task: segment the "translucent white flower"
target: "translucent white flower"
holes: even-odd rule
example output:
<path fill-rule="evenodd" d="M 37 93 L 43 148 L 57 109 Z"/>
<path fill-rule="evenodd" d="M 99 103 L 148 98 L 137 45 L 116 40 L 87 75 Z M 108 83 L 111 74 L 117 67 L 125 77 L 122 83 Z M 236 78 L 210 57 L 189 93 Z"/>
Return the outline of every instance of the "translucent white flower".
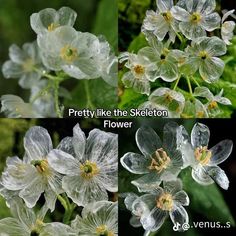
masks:
<path fill-rule="evenodd" d="M 143 109 L 147 108 L 150 109 L 154 109 L 167 110 L 168 112 L 168 117 L 171 118 L 179 118 L 184 108 L 185 100 L 184 96 L 180 93 L 175 91 L 168 88 L 158 88 L 150 95 L 148 99 L 149 101 L 144 103 L 140 105 L 139 109 Z"/>
<path fill-rule="evenodd" d="M 1 96 L 1 112 L 2 112 L 9 118 L 41 118 L 42 116 L 34 109 L 33 105 L 29 103 L 25 103 L 22 98 L 19 97 L 15 95 L 5 95 Z"/>
<path fill-rule="evenodd" d="M 141 223 L 144 229 L 150 231 L 157 231 L 162 225 L 168 216 L 169 215 L 174 225 L 180 224 L 179 231 L 183 231 L 185 230 L 181 227 L 189 222 L 189 218 L 187 213 L 183 206 L 189 206 L 189 198 L 186 192 L 182 190 L 182 184 L 180 180 L 176 180 L 174 181 L 163 181 L 163 188 L 159 187 L 143 195 L 136 200 L 136 205 L 141 204 L 145 204 L 151 208 L 150 213 L 141 218 Z"/>
<path fill-rule="evenodd" d="M 73 138 L 69 138 L 64 139 L 59 147 L 61 151 L 56 149 L 49 153 L 48 163 L 58 172 L 64 174 L 62 185 L 68 196 L 79 206 L 85 206 L 86 204 L 101 200 L 108 200 L 107 190 L 111 192 L 116 192 L 118 187 L 117 184 L 118 178 L 117 174 L 118 164 L 118 142 L 116 134 L 105 132 L 98 129 L 93 129 L 89 134 L 87 140 L 84 133 L 80 128 L 78 123 L 73 130 Z M 62 152 L 63 150 L 69 153 Z"/>
<path fill-rule="evenodd" d="M 177 50 L 169 50 L 168 47 L 169 47 L 168 43 L 164 44 L 150 37 L 149 41 L 150 47 L 146 47 L 142 48 L 139 52 L 140 55 L 147 58 L 153 63 L 155 63 L 156 67 L 156 71 L 152 72 L 152 76 L 150 78 L 151 81 L 155 81 L 156 79 L 160 78 L 167 82 L 172 82 L 177 79 L 179 74 L 178 69 Z"/>
<path fill-rule="evenodd" d="M 78 216 L 76 218 L 72 223 L 72 228 L 77 232 L 79 236 L 118 236 L 118 206 L 117 202 L 102 201 L 98 201 L 98 202 L 93 203 L 86 206 L 84 208 L 82 211 L 82 217 Z"/>
<path fill-rule="evenodd" d="M 185 70 L 192 74 L 199 70 L 200 75 L 203 80 L 209 83 L 214 82 L 219 79 L 223 72 L 225 64 L 220 58 L 217 57 L 224 55 L 227 51 L 225 43 L 219 38 L 214 36 L 215 37 L 208 37 L 196 38 L 192 43 L 190 47 L 188 47 L 186 51 L 189 57 L 188 58 L 185 62 L 184 68 L 186 66 Z"/>
<path fill-rule="evenodd" d="M 152 76 L 156 68 L 155 64 L 150 61 L 146 56 L 141 55 L 139 50 L 138 54 L 129 53 L 125 53 L 120 56 L 121 58 L 120 62 L 127 60 L 126 64 L 125 62 L 125 67 L 127 67 L 130 71 L 125 73 L 122 78 L 122 81 L 125 86 L 129 88 L 133 88 L 136 92 L 149 95 L 150 91 L 150 81 L 152 80 Z"/>
<path fill-rule="evenodd" d="M 178 150 L 176 150 L 176 132 L 178 125 L 173 122 L 169 122 L 164 126 L 163 137 L 163 143 L 159 137 L 153 129 L 149 127 L 142 127 L 137 130 L 136 135 L 136 142 L 139 149 L 143 155 L 131 152 L 126 153 L 121 159 L 122 166 L 132 173 L 137 174 L 144 174 L 142 177 L 131 182 L 133 184 L 141 191 L 145 189 L 149 189 L 157 187 L 162 181 L 166 181 L 175 179 L 179 172 L 183 164 L 182 153 Z"/>
<path fill-rule="evenodd" d="M 9 54 L 10 60 L 6 61 L 3 65 L 2 68 L 2 72 L 5 78 L 9 79 L 10 78 L 19 78 L 19 85 L 23 88 L 31 88 L 31 86 L 37 84 L 39 80 L 41 77 L 41 73 L 37 72 L 34 68 L 41 69 L 42 69 L 41 58 L 39 50 L 36 42 L 32 42 L 34 43 L 25 43 L 21 50 L 16 44 L 12 45 L 9 49 Z"/>
<path fill-rule="evenodd" d="M 54 223 L 44 223 L 43 220 L 47 212 L 47 208 L 45 206 L 40 209 L 36 214 L 33 209 L 30 209 L 25 206 L 20 199 L 16 199 L 18 200 L 13 201 L 11 205 L 11 212 L 13 217 L 4 218 L 0 220 L 0 235 L 13 236 L 55 236 L 53 235 L 62 236 L 76 236 L 76 233 L 68 226 L 64 224 L 56 222 Z"/>
<path fill-rule="evenodd" d="M 54 31 L 58 27 L 67 25 L 68 26 L 73 26 L 75 22 L 77 15 L 75 11 L 68 7 L 63 7 L 56 11 L 57 10 L 51 8 L 47 8 L 31 15 L 30 19 L 30 23 L 33 30 L 38 34 L 43 34 Z"/>
<path fill-rule="evenodd" d="M 171 12 L 176 20 L 180 21 L 179 26 L 180 31 L 184 34 L 185 37 L 192 40 L 196 38 L 206 36 L 206 31 L 211 32 L 217 28 L 220 27 L 220 23 L 221 19 L 218 13 L 214 12 L 216 5 L 215 0 L 180 0 L 176 6 L 172 7 Z"/>
<path fill-rule="evenodd" d="M 220 93 L 214 96 L 208 88 L 204 87 L 196 87 L 193 95 L 197 97 L 202 97 L 207 99 L 208 101 L 206 105 L 205 105 L 207 110 L 210 115 L 214 116 L 218 115 L 221 111 L 218 105 L 218 104 L 227 105 L 232 105 L 231 101 L 228 98 L 222 97 L 223 93 L 223 88 L 220 92 Z"/>
<path fill-rule="evenodd" d="M 227 12 L 223 15 L 222 19 L 221 24 L 222 22 L 221 31 L 221 36 L 224 42 L 228 45 L 232 44 L 231 43 L 230 41 L 232 40 L 234 34 L 233 33 L 233 32 L 235 28 L 235 22 L 233 21 L 226 21 L 227 18 L 234 13 L 235 10 L 232 10 Z"/>
<path fill-rule="evenodd" d="M 156 12 L 152 10 L 148 10 L 146 13 L 146 16 L 143 22 L 142 29 L 142 31 L 145 35 L 148 31 L 148 33 L 152 33 L 156 36 L 159 41 L 162 41 L 165 37 L 168 34 L 171 41 L 174 42 L 176 37 L 177 25 L 178 25 L 176 20 L 173 16 L 171 12 L 171 8 L 173 7 L 173 0 L 156 0 L 157 9 Z"/>
<path fill-rule="evenodd" d="M 192 168 L 192 176 L 195 181 L 203 185 L 207 185 L 211 184 L 215 182 L 224 189 L 228 189 L 229 185 L 229 181 L 225 173 L 218 165 L 224 161 L 228 158 L 232 151 L 233 146 L 233 142 L 227 139 L 220 142 L 211 148 L 208 148 L 208 144 L 210 136 L 210 132 L 209 128 L 205 125 L 200 123 L 196 123 L 193 128 L 191 132 L 192 155 L 189 151 L 189 156 Z"/>
<path fill-rule="evenodd" d="M 33 208 L 43 192 L 46 202 L 47 206 L 53 211 L 55 207 L 55 203 L 57 198 L 57 195 L 63 192 L 61 185 L 62 176 L 54 170 L 52 168 L 48 162 L 48 158 L 51 151 L 52 153 L 52 142 L 47 130 L 43 128 L 38 126 L 34 126 L 28 130 L 24 138 L 24 143 L 25 155 L 23 161 L 17 157 L 8 157 L 6 163 L 7 167 L 2 174 L 1 183 L 6 189 L 14 191 L 19 191 L 19 195 L 25 202 L 28 208 Z"/>

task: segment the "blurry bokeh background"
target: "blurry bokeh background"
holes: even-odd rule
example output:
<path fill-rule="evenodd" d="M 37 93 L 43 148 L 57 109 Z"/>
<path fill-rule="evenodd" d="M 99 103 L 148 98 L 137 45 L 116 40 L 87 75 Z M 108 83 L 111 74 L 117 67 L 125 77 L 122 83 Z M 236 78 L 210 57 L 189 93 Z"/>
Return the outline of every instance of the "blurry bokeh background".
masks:
<path fill-rule="evenodd" d="M 79 31 L 86 32 L 90 32 L 96 35 L 104 35 L 110 44 L 114 51 L 117 51 L 118 35 L 117 37 L 118 31 L 117 0 L 39 0 L 26 0 L 22 1 L 16 0 L 0 0 L 0 68 L 5 61 L 8 60 L 8 49 L 12 44 L 16 44 L 21 47 L 24 43 L 36 40 L 36 35 L 30 25 L 30 16 L 34 13 L 46 8 L 53 8 L 57 10 L 64 6 L 68 6 L 77 12 L 77 19 L 74 28 Z M 84 97 L 85 92 L 81 90 L 82 84 L 78 85 L 78 80 L 74 79 L 71 79 L 62 83 L 63 87 L 67 88 L 71 95 L 64 102 L 65 106 L 80 108 L 84 105 L 80 101 L 85 100 Z M 4 94 L 14 94 L 28 100 L 29 91 L 21 88 L 18 84 L 18 79 L 11 79 L 5 80 L 0 69 L 0 96 Z M 113 88 L 110 100 L 110 106 L 115 105 L 116 99 L 116 90 Z M 101 87 L 106 87 L 106 84 L 102 82 Z M 104 104 L 104 107 L 109 107 L 109 104 Z M 100 85 L 96 84 L 93 86 L 96 87 Z M 103 105 L 103 104 L 94 104 L 97 105 Z"/>
<path fill-rule="evenodd" d="M 152 127 L 157 133 L 162 140 L 163 128 L 166 123 L 173 121 L 183 125 L 187 130 L 190 133 L 193 126 L 197 121 L 208 126 L 210 130 L 210 134 L 209 149 L 224 139 L 230 139 L 234 142 L 234 147 L 232 152 L 228 159 L 219 165 L 226 173 L 230 182 L 229 188 L 227 191 L 222 189 L 215 184 L 208 186 L 204 186 L 200 185 L 193 180 L 190 174 L 191 172 L 190 168 L 187 168 L 181 172 L 180 176 L 183 181 L 183 188 L 187 193 L 190 199 L 190 205 L 185 208 L 189 215 L 190 226 L 194 222 L 220 222 L 224 226 L 226 222 L 230 222 L 231 226 L 228 230 L 227 228 L 215 229 L 204 228 L 190 229 L 184 233 L 174 232 L 172 229 L 173 225 L 169 217 L 158 232 L 151 234 L 151 236 L 163 236 L 184 235 L 188 236 L 209 235 L 215 235 L 216 233 L 228 235 L 235 235 L 236 230 L 235 226 L 236 214 L 235 196 L 236 176 L 236 136 L 234 132 L 236 129 L 236 122 L 232 119 L 203 119 L 199 120 L 189 119 L 137 119 L 128 121 L 133 121 L 132 129 L 125 129 L 119 130 L 119 157 L 121 158 L 125 153 L 130 152 L 140 153 L 135 141 L 135 133 L 140 126 L 145 125 Z M 131 235 L 142 236 L 145 231 L 141 228 L 134 228 L 129 224 L 129 220 L 132 214 L 125 208 L 122 197 L 119 200 L 119 235 Z M 119 169 L 119 193 L 132 192 L 139 194 L 136 187 L 129 182 L 142 176 L 133 174 L 124 169 L 120 164 Z"/>

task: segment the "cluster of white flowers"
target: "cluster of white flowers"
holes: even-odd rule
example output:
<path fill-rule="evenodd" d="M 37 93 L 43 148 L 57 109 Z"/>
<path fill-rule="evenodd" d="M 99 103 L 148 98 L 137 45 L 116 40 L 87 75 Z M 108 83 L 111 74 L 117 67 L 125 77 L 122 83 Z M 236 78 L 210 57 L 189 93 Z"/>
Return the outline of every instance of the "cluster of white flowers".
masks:
<path fill-rule="evenodd" d="M 122 166 L 132 173 L 141 175 L 143 176 L 130 182 L 137 187 L 142 194 L 141 196 L 131 193 L 126 194 L 125 201 L 126 208 L 133 214 L 130 222 L 132 226 L 137 227 L 141 226 L 146 230 L 145 235 L 149 235 L 150 232 L 156 231 L 161 227 L 168 215 L 169 215 L 173 223 L 180 225 L 179 230 L 184 231 L 183 225 L 190 222 L 187 212 L 183 206 L 189 205 L 189 198 L 186 192 L 182 190 L 182 181 L 178 176 L 181 171 L 187 167 L 192 167 L 192 178 L 198 183 L 202 185 L 209 185 L 215 182 L 222 188 L 227 190 L 229 186 L 229 181 L 224 171 L 218 165 L 227 159 L 232 152 L 233 144 L 232 140 L 224 140 L 209 149 L 208 145 L 210 136 L 210 132 L 207 126 L 197 122 L 192 129 L 190 138 L 184 126 L 180 126 L 174 122 L 169 122 L 164 126 L 163 137 L 163 142 L 151 127 L 141 127 L 136 133 L 136 142 L 138 147 L 142 154 L 139 154 L 130 152 L 125 154 L 121 159 Z"/>
<path fill-rule="evenodd" d="M 219 57 L 226 54 L 227 50 L 226 45 L 229 45 L 232 38 L 235 25 L 234 21 L 224 21 L 235 11 L 230 11 L 225 13 L 222 19 L 219 14 L 215 12 L 216 4 L 215 0 L 180 0 L 175 6 L 172 0 L 156 0 L 157 11 L 148 10 L 144 19 L 141 31 L 145 36 L 149 46 L 140 49 L 136 54 L 132 52 L 125 52 L 120 55 L 120 63 L 127 62 L 123 65 L 130 70 L 124 74 L 121 79 L 125 87 L 131 88 L 138 93 L 149 95 L 148 101 L 138 107 L 141 109 L 145 108 L 154 109 L 164 109 L 169 111 L 169 117 L 197 117 L 201 118 L 206 117 L 215 117 L 221 113 L 218 103 L 225 105 L 231 105 L 231 101 L 225 98 L 215 99 L 222 96 L 223 90 L 220 95 L 202 96 L 207 99 L 206 103 L 202 100 L 197 99 L 192 88 L 194 83 L 198 92 L 200 85 L 198 79 L 202 83 L 212 83 L 217 81 L 223 73 L 225 64 Z M 170 84 L 170 88 L 162 88 L 152 91 L 152 85 L 158 78 Z M 181 78 L 185 78 L 190 93 L 188 93 L 178 86 Z M 221 31 L 221 38 L 212 35 L 215 30 Z M 178 38 L 181 44 L 175 50 L 177 39 Z M 208 89 L 205 87 L 201 87 L 202 91 Z"/>
<path fill-rule="evenodd" d="M 57 147 L 53 149 L 52 142 L 47 130 L 42 127 L 36 126 L 29 129 L 24 138 L 24 144 L 25 154 L 22 160 L 16 156 L 7 158 L 6 167 L 1 177 L 0 186 L 0 194 L 5 198 L 14 218 L 6 218 L 0 220 L 0 236 L 34 236 L 38 235 L 42 236 L 67 235 L 75 236 L 80 235 L 88 236 L 95 235 L 101 235 L 113 236 L 118 235 L 118 207 L 117 202 L 109 202 L 107 190 L 114 193 L 118 191 L 118 138 L 116 134 L 105 132 L 98 129 L 93 129 L 87 138 L 78 123 L 73 129 L 73 137 L 67 137 L 63 139 Z M 43 219 L 48 210 L 54 211 L 57 198 L 66 209 L 64 218 L 68 218 L 66 224 L 58 223 L 44 223 Z M 69 227 L 69 221 L 74 208 L 78 206 L 83 208 L 82 214 L 77 216 Z M 46 203 L 36 215 L 33 209 L 43 193 Z M 74 202 L 70 203 L 68 197 Z"/>
<path fill-rule="evenodd" d="M 32 14 L 30 18 L 30 25 L 37 35 L 37 41 L 24 44 L 21 50 L 17 45 L 12 45 L 9 49 L 9 54 L 10 60 L 5 62 L 2 67 L 2 71 L 5 78 L 15 78 L 19 79 L 19 85 L 25 89 L 30 89 L 31 93 L 29 102 L 25 102 L 19 97 L 15 95 L 5 95 L 1 97 L 2 106 L 1 111 L 5 113 L 7 117 L 16 118 L 21 117 L 25 118 L 34 117 L 61 117 L 63 112 L 63 106 L 59 106 L 59 96 L 63 96 L 64 89 L 60 91 L 59 86 L 62 81 L 71 77 L 78 79 L 90 79 L 103 78 L 103 80 L 112 86 L 116 86 L 117 80 L 117 59 L 112 51 L 108 42 L 101 36 L 98 37 L 90 33 L 77 31 L 73 28 L 77 15 L 77 13 L 68 7 L 63 7 L 57 11 L 50 8 L 45 9 L 37 13 Z"/>

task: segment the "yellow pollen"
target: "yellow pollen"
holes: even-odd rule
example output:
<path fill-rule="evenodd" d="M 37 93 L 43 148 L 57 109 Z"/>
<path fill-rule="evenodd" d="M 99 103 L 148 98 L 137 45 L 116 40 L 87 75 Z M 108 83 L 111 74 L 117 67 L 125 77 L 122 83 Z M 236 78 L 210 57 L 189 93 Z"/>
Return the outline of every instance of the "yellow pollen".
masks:
<path fill-rule="evenodd" d="M 92 162 L 91 162 L 87 160 L 85 163 L 80 165 L 81 175 L 82 177 L 86 179 L 90 179 L 92 178 L 99 173 L 99 168 L 98 168 L 96 163 Z"/>
<path fill-rule="evenodd" d="M 162 13 L 162 15 L 164 18 L 168 23 L 172 21 L 173 17 L 170 11 L 166 11 L 168 12 Z"/>
<path fill-rule="evenodd" d="M 203 112 L 205 111 L 200 111 L 196 113 L 197 118 L 204 118 L 205 113 Z"/>
<path fill-rule="evenodd" d="M 207 149 L 207 146 L 202 147 L 202 146 L 198 147 L 197 147 L 194 152 L 195 157 L 197 161 L 200 161 L 198 162 L 202 165 L 207 165 L 209 162 L 212 156 L 212 155 L 211 151 Z"/>
<path fill-rule="evenodd" d="M 113 232 L 108 230 L 106 225 L 102 225 L 96 228 L 96 234 L 99 236 L 114 236 L 114 233 Z"/>
<path fill-rule="evenodd" d="M 52 24 L 48 25 L 48 31 L 51 32 L 53 31 L 61 25 L 56 23 L 50 23 Z"/>
<path fill-rule="evenodd" d="M 217 108 L 218 105 L 216 101 L 213 101 L 209 103 L 208 108 L 210 110 Z"/>
<path fill-rule="evenodd" d="M 171 211 L 173 208 L 173 199 L 171 194 L 167 193 L 163 193 L 156 201 L 156 206 L 164 211 Z"/>
<path fill-rule="evenodd" d="M 168 93 L 166 95 L 165 93 L 165 98 L 168 103 L 169 101 L 169 103 L 173 101 L 173 97 Z"/>
<path fill-rule="evenodd" d="M 190 21 L 193 23 L 198 24 L 201 20 L 201 16 L 198 12 L 194 12 L 190 17 Z"/>
<path fill-rule="evenodd" d="M 149 165 L 148 169 L 152 170 L 156 170 L 159 173 L 163 171 L 163 170 L 167 168 L 170 163 L 170 159 L 166 152 L 162 149 L 164 148 L 160 148 L 159 150 L 158 148 L 152 156 L 151 161 L 150 167 Z"/>
<path fill-rule="evenodd" d="M 34 225 L 31 226 L 31 234 L 30 235 L 34 236 L 35 235 L 39 235 L 39 233 L 44 224 L 43 221 L 42 221 L 39 219 L 37 219 Z"/>
<path fill-rule="evenodd" d="M 60 57 L 64 60 L 68 62 L 72 62 L 78 57 L 78 53 L 76 48 L 71 47 L 70 45 L 68 45 L 64 46 L 62 49 L 61 47 L 60 53 Z"/>
<path fill-rule="evenodd" d="M 134 67 L 134 71 L 138 76 L 139 74 L 139 76 L 144 74 L 145 72 L 145 68 L 141 65 L 137 65 Z"/>
<path fill-rule="evenodd" d="M 50 175 L 51 173 L 50 166 L 49 168 L 48 161 L 45 159 L 41 160 L 35 160 L 31 162 L 32 166 L 33 164 L 37 170 L 40 174 L 46 175 Z"/>
<path fill-rule="evenodd" d="M 202 51 L 199 53 L 199 57 L 204 60 L 208 58 L 209 56 L 207 52 L 206 51 Z"/>

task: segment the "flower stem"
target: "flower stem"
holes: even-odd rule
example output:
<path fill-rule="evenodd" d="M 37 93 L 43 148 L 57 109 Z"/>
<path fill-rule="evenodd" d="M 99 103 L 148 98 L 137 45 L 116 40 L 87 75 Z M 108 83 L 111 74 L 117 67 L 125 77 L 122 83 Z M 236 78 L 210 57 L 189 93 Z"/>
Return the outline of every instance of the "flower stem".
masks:
<path fill-rule="evenodd" d="M 191 77 L 195 83 L 198 87 L 202 87 L 200 85 L 194 77 Z"/>
<path fill-rule="evenodd" d="M 86 93 L 87 101 L 87 107 L 92 109 L 96 109 L 95 108 L 92 102 L 90 94 L 88 80 L 85 80 L 84 83 Z"/>
<path fill-rule="evenodd" d="M 66 212 L 68 209 L 67 202 L 66 201 L 61 195 L 57 195 L 57 198 L 60 202 L 64 208 Z"/>
<path fill-rule="evenodd" d="M 175 85 L 174 84 L 173 90 L 176 90 L 177 87 L 181 77 L 181 74 L 177 79 Z"/>
<path fill-rule="evenodd" d="M 59 84 L 61 82 L 57 81 L 54 81 L 54 96 L 55 108 L 58 118 L 62 118 L 61 109 L 60 111 L 59 102 L 59 94 L 58 96 Z"/>
<path fill-rule="evenodd" d="M 192 96 L 193 93 L 191 83 L 189 78 L 186 78 L 188 85 L 189 91 Z"/>
<path fill-rule="evenodd" d="M 37 93 L 32 99 L 30 103 L 32 104 L 33 103 L 40 97 L 44 95 L 44 93 L 45 93 L 51 88 L 51 84 L 49 82 L 49 84 Z"/>

